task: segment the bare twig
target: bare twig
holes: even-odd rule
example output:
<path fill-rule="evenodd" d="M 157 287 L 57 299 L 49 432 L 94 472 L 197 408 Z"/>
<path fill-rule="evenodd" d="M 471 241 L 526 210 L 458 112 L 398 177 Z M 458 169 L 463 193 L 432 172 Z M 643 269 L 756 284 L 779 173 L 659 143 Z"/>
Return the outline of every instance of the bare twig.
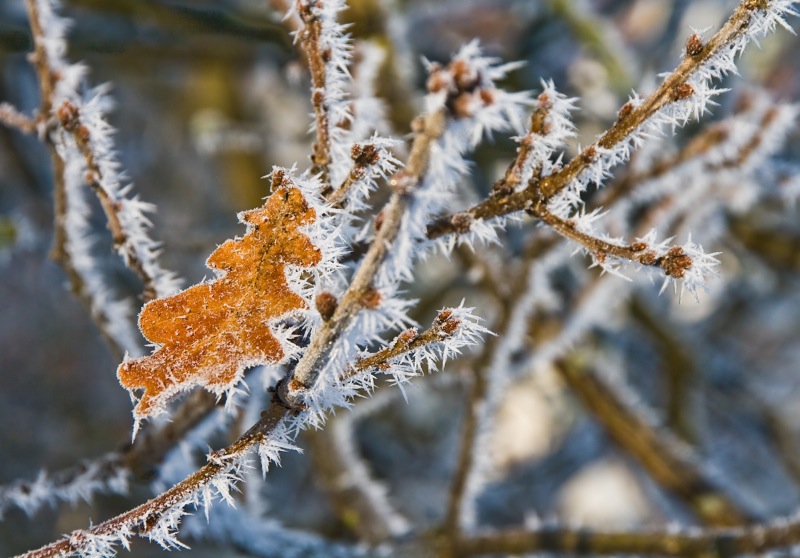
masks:
<path fill-rule="evenodd" d="M 18 130 L 24 133 L 32 133 L 36 131 L 36 121 L 23 114 L 10 104 L 4 102 L 0 104 L 0 123 Z"/>

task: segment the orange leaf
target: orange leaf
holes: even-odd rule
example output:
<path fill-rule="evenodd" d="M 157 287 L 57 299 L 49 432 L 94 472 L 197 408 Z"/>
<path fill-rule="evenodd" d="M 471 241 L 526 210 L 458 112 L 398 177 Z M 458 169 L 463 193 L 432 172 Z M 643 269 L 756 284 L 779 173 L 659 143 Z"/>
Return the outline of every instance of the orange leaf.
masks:
<path fill-rule="evenodd" d="M 121 384 L 129 390 L 144 388 L 144 394 L 134 410 L 134 416 L 139 419 L 156 414 L 173 395 L 197 385 L 219 394 L 237 384 L 245 368 L 261 364 L 276 364 L 284 358 L 284 351 L 270 328 L 271 323 L 293 312 L 307 307 L 306 302 L 288 286 L 284 269 L 288 264 L 307 267 L 320 263 L 321 253 L 298 228 L 316 220 L 316 214 L 298 188 L 288 186 L 284 173 L 275 170 L 272 186 L 279 186 L 262 207 L 241 213 L 240 220 L 248 225 L 248 232 L 240 239 L 226 241 L 209 256 L 207 266 L 223 273 L 216 280 L 193 286 L 173 296 L 151 301 L 144 306 L 139 317 L 139 327 L 148 340 L 160 345 L 151 355 L 123 362 L 116 371 Z"/>

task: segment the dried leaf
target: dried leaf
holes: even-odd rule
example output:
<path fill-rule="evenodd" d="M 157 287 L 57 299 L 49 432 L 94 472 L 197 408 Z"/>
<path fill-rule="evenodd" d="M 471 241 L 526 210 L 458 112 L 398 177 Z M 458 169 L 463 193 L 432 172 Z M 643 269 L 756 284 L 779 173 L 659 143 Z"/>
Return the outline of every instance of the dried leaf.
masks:
<path fill-rule="evenodd" d="M 144 394 L 133 412 L 137 420 L 156 414 L 173 395 L 197 385 L 219 394 L 236 385 L 246 367 L 282 361 L 284 351 L 271 329 L 271 324 L 293 312 L 307 307 L 306 302 L 289 287 L 284 270 L 286 265 L 309 267 L 321 262 L 321 253 L 299 228 L 315 221 L 316 215 L 298 188 L 286 187 L 284 174 L 276 171 L 272 184 L 279 187 L 260 208 L 240 213 L 240 220 L 248 225 L 248 231 L 241 239 L 227 240 L 212 253 L 206 264 L 221 275 L 213 281 L 193 286 L 173 296 L 151 301 L 145 305 L 139 317 L 139 325 L 145 337 L 160 346 L 149 356 L 125 361 L 118 367 L 118 377 L 122 385 L 129 390 L 144 388 Z"/>

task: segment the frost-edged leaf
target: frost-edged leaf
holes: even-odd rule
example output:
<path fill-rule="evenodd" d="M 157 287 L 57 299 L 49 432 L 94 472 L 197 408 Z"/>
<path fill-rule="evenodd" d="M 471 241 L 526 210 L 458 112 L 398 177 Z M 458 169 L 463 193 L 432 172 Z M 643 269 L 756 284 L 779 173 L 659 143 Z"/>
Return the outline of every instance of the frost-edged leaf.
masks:
<path fill-rule="evenodd" d="M 143 334 L 158 347 L 150 356 L 124 361 L 118 369 L 119 380 L 127 390 L 144 389 L 144 394 L 133 412 L 137 420 L 159 413 L 171 396 L 199 384 L 218 395 L 236 386 L 245 368 L 262 364 L 275 364 L 284 359 L 286 352 L 270 325 L 283 317 L 307 308 L 307 303 L 288 282 L 285 273 L 286 266 L 313 267 L 321 261 L 322 255 L 302 229 L 316 220 L 317 216 L 299 188 L 294 187 L 287 173 L 277 169 L 273 174 L 273 193 L 262 207 L 241 213 L 239 219 L 249 227 L 241 239 L 227 240 L 212 253 L 206 264 L 219 275 L 215 280 L 195 285 L 173 296 L 155 300 L 145 305 L 139 317 L 139 324 Z"/>

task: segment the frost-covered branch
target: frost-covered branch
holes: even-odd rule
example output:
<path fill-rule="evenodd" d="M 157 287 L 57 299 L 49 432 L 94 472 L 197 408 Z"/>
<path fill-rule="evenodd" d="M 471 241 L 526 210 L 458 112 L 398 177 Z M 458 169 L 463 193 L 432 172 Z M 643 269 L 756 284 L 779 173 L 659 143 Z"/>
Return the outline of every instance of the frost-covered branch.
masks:
<path fill-rule="evenodd" d="M 585 248 L 592 256 L 596 264 L 606 271 L 616 273 L 621 260 L 634 262 L 644 266 L 660 268 L 666 276 L 663 289 L 669 284 L 670 279 L 682 279 L 682 290 L 687 288 L 696 298 L 698 288 L 704 288 L 706 276 L 714 273 L 713 267 L 719 263 L 714 254 L 706 254 L 702 248 L 690 240 L 683 246 L 668 246 L 669 240 L 659 243 L 655 241 L 656 234 L 654 230 L 630 244 L 625 244 L 619 240 L 602 238 L 585 231 L 590 230 L 592 222 L 600 215 L 596 212 L 582 215 L 575 219 L 563 219 L 550 212 L 543 202 L 534 205 L 529 211 L 560 234 Z"/>
<path fill-rule="evenodd" d="M 127 197 L 130 187 L 122 187 L 110 135 L 111 130 L 99 108 L 104 102 L 101 91 L 97 91 L 95 97 L 80 107 L 65 99 L 58 109 L 57 115 L 63 130 L 71 134 L 76 146 L 85 160 L 85 182 L 95 193 L 106 216 L 114 248 L 121 256 L 127 267 L 139 276 L 143 284 L 143 299 L 147 301 L 174 293 L 179 283 L 174 274 L 161 268 L 157 259 L 160 253 L 160 245 L 148 237 L 147 229 L 152 225 L 145 215 L 155 211 L 155 206 L 140 200 L 138 196 Z"/>
<path fill-rule="evenodd" d="M 560 216 L 578 204 L 587 185 L 592 182 L 599 184 L 607 177 L 609 169 L 628 158 L 632 148 L 640 145 L 644 137 L 668 124 L 674 128 L 702 115 L 711 98 L 720 92 L 711 87 L 711 81 L 735 70 L 735 59 L 751 40 L 758 39 L 779 25 L 790 29 L 783 18 L 794 13 L 792 0 L 743 0 L 720 30 L 705 44 L 699 36 L 693 35 L 688 41 L 685 55 L 679 66 L 661 82 L 658 88 L 645 99 L 634 97 L 620 109 L 617 121 L 594 143 L 587 147 L 562 168 L 557 168 L 550 174 L 535 178 L 526 189 L 509 194 L 494 196 L 465 211 L 439 219 L 429 225 L 428 234 L 433 238 L 458 231 L 457 222 L 476 222 L 527 209 L 542 196 L 552 211 Z"/>
<path fill-rule="evenodd" d="M 444 114 L 440 111 L 427 116 L 420 124 L 405 169 L 391 180 L 395 191 L 386 207 L 382 211 L 383 219 L 369 250 L 361 262 L 346 291 L 337 304 L 332 316 L 317 329 L 308 348 L 294 370 L 291 381 L 287 383 L 281 396 L 286 402 L 300 403 L 295 392 L 313 387 L 320 372 L 319 368 L 324 362 L 336 342 L 358 312 L 365 307 L 365 296 L 371 289 L 373 281 L 387 253 L 400 230 L 403 216 L 414 187 L 427 170 L 430 149 L 432 144 L 443 132 Z"/>
<path fill-rule="evenodd" d="M 55 507 L 63 501 L 73 506 L 81 501 L 90 502 L 95 494 L 102 493 L 126 494 L 128 490 L 129 471 L 121 466 L 121 455 L 115 453 L 94 461 L 88 461 L 72 468 L 50 475 L 42 470 L 33 481 L 18 481 L 6 486 L 0 486 L 0 519 L 2 519 L 6 511 L 16 507 L 23 511 L 30 517 L 43 507 Z"/>
<path fill-rule="evenodd" d="M 377 308 L 393 299 L 401 281 L 411 281 L 413 262 L 424 253 L 419 244 L 425 239 L 425 224 L 433 213 L 444 207 L 466 166 L 463 155 L 478 143 L 482 137 L 495 131 L 521 130 L 522 107 L 528 100 L 527 94 L 509 94 L 497 88 L 494 83 L 516 65 L 496 65 L 494 59 L 483 56 L 476 42 L 463 47 L 446 68 L 432 63 L 429 68 L 427 111 L 414 125 L 415 136 L 405 167 L 390 178 L 391 198 L 375 220 L 376 231 L 367 252 L 342 295 L 338 299 L 333 314 L 313 333 L 310 344 L 293 371 L 292 378 L 283 384 L 280 393 L 287 405 L 297 405 L 305 391 L 314 388 L 323 367 L 331 363 L 330 355 L 339 352 L 343 358 L 356 344 L 341 338 L 362 310 L 375 298 L 370 293 L 378 292 Z M 358 333 L 358 343 L 370 342 L 370 329 Z M 402 310 L 388 315 L 390 325 L 401 321 Z M 491 236 L 494 231 L 490 228 L 475 234 Z"/>
<path fill-rule="evenodd" d="M 51 0 L 26 0 L 35 49 L 32 59 L 38 75 L 41 95 L 41 107 L 36 119 L 37 127 L 51 154 L 55 184 L 55 238 L 53 256 L 64 267 L 76 295 L 87 304 L 93 318 L 116 352 L 140 352 L 138 337 L 130 325 L 131 310 L 127 302 L 115 300 L 95 261 L 88 220 L 90 211 L 83 191 L 85 182 L 90 185 L 99 198 L 112 233 L 115 248 L 126 264 L 143 280 L 146 299 L 173 293 L 177 285 L 176 277 L 158 264 L 159 244 L 147 236 L 150 223 L 145 214 L 155 207 L 127 194 L 131 187 L 123 186 L 111 136 L 113 131 L 106 121 L 104 112 L 109 102 L 102 88 L 86 91 L 83 84 L 86 68 L 78 64 L 71 64 L 64 58 L 67 21 L 58 16 Z"/>
<path fill-rule="evenodd" d="M 307 56 L 312 80 L 312 101 L 315 117 L 316 141 L 313 146 L 312 162 L 313 166 L 312 172 L 320 174 L 323 184 L 330 180 L 330 166 L 336 154 L 331 153 L 334 146 L 342 144 L 336 136 L 337 128 L 350 118 L 347 107 L 344 102 L 350 56 L 350 47 L 348 37 L 344 32 L 344 26 L 337 22 L 337 16 L 345 7 L 343 0 L 297 0 L 295 9 L 303 23 L 303 28 L 297 31 L 297 37 L 302 43 Z"/>
<path fill-rule="evenodd" d="M 32 133 L 36 131 L 36 123 L 35 121 L 19 111 L 9 103 L 4 102 L 0 104 L 0 123 L 25 133 Z"/>
<path fill-rule="evenodd" d="M 169 404 L 190 389 L 201 388 L 167 425 L 149 424 L 129 447 L 81 468 L 0 489 L 0 511 L 13 505 L 29 512 L 57 500 L 74 501 L 155 474 L 153 500 L 25 556 L 110 556 L 138 536 L 170 549 L 184 547 L 178 536 L 183 516 L 204 509 L 181 536 L 209 540 L 261 556 L 306 552 L 342 556 L 369 550 L 286 529 L 269 514 L 268 488 L 256 489 L 258 471 L 249 462 L 257 455 L 263 475 L 296 445 L 300 433 L 313 428 L 317 476 L 336 516 L 361 543 L 382 545 L 375 553 L 462 555 L 547 550 L 603 553 L 659 550 L 663 533 L 593 533 L 532 524 L 526 531 L 485 533 L 483 521 L 503 466 L 509 466 L 501 483 L 514 483 L 517 456 L 505 461 L 506 404 L 517 406 L 514 382 L 549 369 L 554 405 L 573 413 L 566 394 L 575 394 L 610 435 L 658 483 L 687 504 L 701 522 L 740 530 L 672 531 L 668 554 L 715 544 L 714 551 L 764 549 L 800 539 L 796 520 L 759 527 L 763 540 L 742 525 L 767 515 L 708 468 L 695 451 L 663 429 L 623 381 L 582 367 L 564 356 L 586 354 L 579 345 L 595 329 L 617 343 L 620 309 L 636 288 L 653 292 L 638 279 L 623 283 L 608 275 L 639 267 L 696 295 L 719 262 L 698 244 L 723 243 L 729 216 L 771 204 L 787 216 L 800 186 L 787 193 L 775 157 L 795 124 L 799 109 L 753 92 L 730 117 L 704 127 L 683 148 L 662 147 L 653 136 L 700 118 L 718 92 L 714 81 L 730 72 L 746 44 L 785 22 L 795 3 L 789 0 L 742 0 L 722 29 L 709 40 L 692 34 L 678 69 L 663 77 L 650 96 L 633 95 L 610 126 L 574 157 L 566 157 L 577 135 L 574 114 L 578 101 L 559 92 L 552 81 L 541 81 L 541 94 L 505 91 L 501 85 L 519 65 L 492 58 L 473 40 L 443 63 L 427 61 L 425 108 L 411 124 L 408 146 L 387 137 L 386 111 L 376 92 L 394 48 L 379 42 L 351 45 L 345 0 L 270 0 L 285 11 L 310 73 L 311 147 L 309 169 L 272 167 L 272 193 L 262 207 L 238 214 L 247 231 L 218 245 L 207 261 L 214 276 L 172 297 L 175 281 L 158 263 L 159 246 L 148 236 L 150 206 L 131 195 L 114 153 L 105 88 L 87 89 L 85 68 L 64 59 L 66 22 L 53 12 L 57 0 L 26 0 L 36 49 L 33 57 L 43 101 L 33 118 L 0 104 L 0 121 L 24 131 L 37 131 L 51 153 L 55 184 L 56 254 L 103 332 L 120 348 L 133 351 L 140 343 L 128 305 L 115 300 L 95 259 L 88 192 L 97 196 L 117 251 L 142 281 L 148 303 L 140 313 L 139 327 L 154 349 L 149 356 L 124 359 L 117 376 L 136 401 L 135 421 L 175 410 Z M 473 374 L 462 423 L 452 416 L 430 428 L 450 451 L 457 423 L 459 451 L 423 463 L 435 476 L 440 498 L 431 524 L 419 524 L 406 492 L 388 493 L 396 484 L 377 455 L 354 441 L 351 414 L 330 419 L 332 412 L 373 394 L 377 386 L 403 393 L 410 379 L 437 369 L 467 350 Z M 498 134 L 512 135 L 518 149 L 500 153 L 502 169 L 482 165 L 481 142 Z M 250 397 L 233 420 L 203 420 L 215 406 L 214 396 L 226 396 L 226 411 Z M 264 394 L 245 386 L 245 372 L 265 365 L 263 388 L 272 394 L 266 411 Z M 521 524 L 519 514 L 540 506 L 522 492 L 518 507 L 508 504 L 507 524 Z M 630 172 L 608 191 L 596 191 L 636 149 Z M 480 176 L 501 176 L 489 189 L 468 181 L 477 162 Z M 569 254 L 584 251 L 607 274 L 595 273 Z M 485 323 L 466 302 L 490 303 Z M 207 427 L 225 425 L 227 438 L 213 442 Z M 209 442 L 224 446 L 197 463 Z M 442 306 L 426 330 L 416 323 Z M 506 230 L 512 220 L 539 226 Z M 437 258 L 454 256 L 461 262 L 445 265 Z M 210 507 L 219 498 L 232 507 Z"/>
<path fill-rule="evenodd" d="M 244 471 L 250 451 L 257 446 L 263 472 L 266 473 L 271 463 L 280 463 L 280 453 L 288 449 L 294 449 L 293 440 L 301 429 L 320 424 L 324 418 L 313 411 L 299 411 L 286 407 L 276 395 L 270 407 L 257 422 L 228 447 L 210 453 L 204 466 L 156 497 L 129 511 L 86 530 L 75 531 L 67 538 L 22 555 L 27 558 L 44 558 L 70 556 L 112 556 L 117 545 L 127 548 L 133 535 L 145 537 L 167 548 L 178 548 L 184 545 L 176 537 L 181 517 L 188 513 L 187 507 L 210 507 L 217 496 L 233 506 L 231 493 Z M 423 366 L 433 367 L 458 353 L 463 347 L 471 345 L 486 332 L 466 307 L 443 309 L 430 328 L 418 335 L 408 332 L 399 336 L 391 346 L 373 355 L 367 355 L 341 376 L 339 389 L 348 396 L 357 395 L 363 388 L 372 389 L 375 374 L 386 374 L 400 381 L 420 372 Z"/>
<path fill-rule="evenodd" d="M 167 548 L 179 548 L 184 545 L 175 538 L 178 526 L 187 506 L 204 504 L 209 507 L 215 493 L 228 501 L 234 483 L 238 480 L 247 450 L 263 440 L 273 432 L 288 413 L 286 409 L 274 404 L 260 421 L 228 448 L 210 454 L 208 463 L 184 480 L 140 506 L 88 529 L 74 532 L 68 537 L 39 549 L 20 555 L 29 558 L 45 558 L 71 556 L 113 556 L 116 552 L 115 547 L 120 545 L 129 549 L 129 539 L 135 535 L 140 535 Z"/>
<path fill-rule="evenodd" d="M 33 481 L 19 481 L 0 487 L 0 520 L 6 510 L 15 507 L 24 511 L 28 516 L 32 516 L 44 506 L 55 507 L 63 502 L 74 505 L 81 500 L 89 502 L 98 493 L 127 493 L 130 480 L 148 480 L 170 451 L 183 440 L 187 433 L 200 423 L 216 407 L 216 400 L 212 395 L 201 391 L 193 394 L 184 401 L 173 415 L 171 421 L 161 425 L 147 428 L 122 450 L 113 452 L 97 459 L 51 473 L 41 471 Z"/>

